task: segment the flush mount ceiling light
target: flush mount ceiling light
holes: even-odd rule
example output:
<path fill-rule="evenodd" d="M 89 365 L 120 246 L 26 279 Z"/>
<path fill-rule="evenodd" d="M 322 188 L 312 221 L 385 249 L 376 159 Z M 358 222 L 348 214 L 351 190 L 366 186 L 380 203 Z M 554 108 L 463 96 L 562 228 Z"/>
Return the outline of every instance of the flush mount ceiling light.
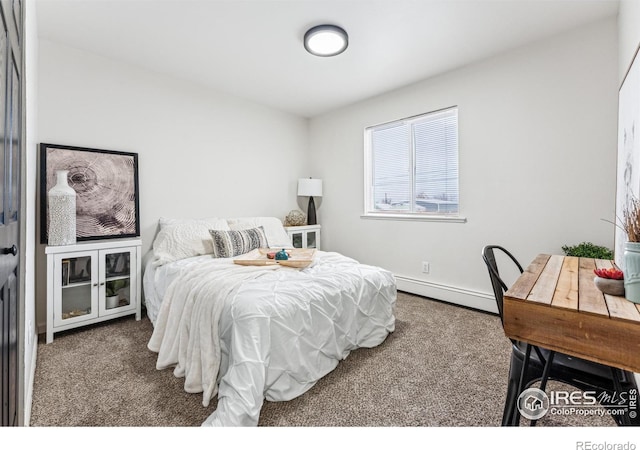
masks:
<path fill-rule="evenodd" d="M 318 25 L 310 29 L 305 33 L 304 40 L 304 47 L 311 54 L 324 57 L 337 55 L 345 51 L 348 45 L 348 36 L 345 30 L 335 25 Z"/>

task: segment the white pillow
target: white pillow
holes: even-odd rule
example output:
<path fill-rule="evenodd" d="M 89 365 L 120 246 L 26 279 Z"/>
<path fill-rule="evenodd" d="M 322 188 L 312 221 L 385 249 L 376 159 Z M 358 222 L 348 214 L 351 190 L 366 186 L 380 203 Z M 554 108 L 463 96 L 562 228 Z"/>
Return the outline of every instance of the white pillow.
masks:
<path fill-rule="evenodd" d="M 184 224 L 195 222 L 205 222 L 210 223 L 213 227 L 220 223 L 220 221 L 226 221 L 225 219 L 215 218 L 203 218 L 199 219 L 189 218 L 173 218 L 159 217 L 159 224 L 160 230 L 167 226 L 171 225 Z"/>
<path fill-rule="evenodd" d="M 254 228 L 261 226 L 263 227 L 266 235 L 269 247 L 289 248 L 293 248 L 290 238 L 283 226 L 281 220 L 275 217 L 246 217 L 242 218 L 226 219 L 231 230 L 240 230 Z"/>
<path fill-rule="evenodd" d="M 209 230 L 230 230 L 226 220 L 222 219 L 214 220 L 190 220 L 183 223 L 166 224 L 161 229 L 155 239 L 153 245 L 154 258 L 153 265 L 157 267 L 166 263 L 190 257 L 208 254 L 213 254 L 213 241 Z"/>

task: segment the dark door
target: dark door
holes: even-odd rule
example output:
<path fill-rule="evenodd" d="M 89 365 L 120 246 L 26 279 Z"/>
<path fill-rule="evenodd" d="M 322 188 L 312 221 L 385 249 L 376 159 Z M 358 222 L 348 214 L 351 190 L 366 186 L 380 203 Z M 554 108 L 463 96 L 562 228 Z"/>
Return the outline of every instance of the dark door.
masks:
<path fill-rule="evenodd" d="M 0 343 L 1 347 L 0 364 L 0 423 L 4 426 L 18 425 L 18 307 L 19 229 L 21 192 L 20 182 L 21 128 L 22 119 L 21 108 L 21 64 L 20 35 L 22 16 L 21 0 L 1 0 L 0 5 L 0 13 L 2 25 L 0 31 L 0 137 L 0 214 Z"/>

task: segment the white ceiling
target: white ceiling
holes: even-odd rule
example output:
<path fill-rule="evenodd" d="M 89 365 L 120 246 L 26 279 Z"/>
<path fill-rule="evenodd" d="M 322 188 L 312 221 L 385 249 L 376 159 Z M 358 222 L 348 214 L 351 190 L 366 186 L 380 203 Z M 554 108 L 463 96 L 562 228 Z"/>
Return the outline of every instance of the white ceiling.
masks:
<path fill-rule="evenodd" d="M 409 84 L 571 28 L 617 14 L 617 0 L 259 0 L 38 0 L 37 14 L 40 37 L 184 79 L 304 117 L 312 117 L 342 106 Z M 332 23 L 347 29 L 351 44 L 345 53 L 332 58 L 310 56 L 303 48 L 302 39 L 307 28 L 324 23 Z"/>

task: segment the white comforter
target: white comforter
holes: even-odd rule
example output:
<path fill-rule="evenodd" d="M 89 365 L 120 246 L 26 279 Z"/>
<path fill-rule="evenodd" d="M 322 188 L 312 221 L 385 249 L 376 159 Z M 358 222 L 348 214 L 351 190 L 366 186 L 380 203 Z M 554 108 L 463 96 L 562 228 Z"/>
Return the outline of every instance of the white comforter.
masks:
<path fill-rule="evenodd" d="M 306 391 L 331 370 L 355 348 L 378 346 L 395 327 L 396 284 L 392 274 L 380 268 L 361 264 L 340 254 L 318 251 L 313 265 L 302 270 L 276 266 L 242 266 L 233 264 L 232 259 L 215 259 L 208 256 L 196 257 L 181 261 L 165 273 L 171 273 L 172 281 L 157 280 L 165 291 L 148 347 L 158 353 L 157 369 L 175 366 L 174 375 L 185 378 L 185 391 L 202 393 L 205 407 L 218 392 L 218 408 L 204 421 L 203 425 L 226 426 L 256 426 L 264 399 L 281 401 L 293 399 Z"/>

